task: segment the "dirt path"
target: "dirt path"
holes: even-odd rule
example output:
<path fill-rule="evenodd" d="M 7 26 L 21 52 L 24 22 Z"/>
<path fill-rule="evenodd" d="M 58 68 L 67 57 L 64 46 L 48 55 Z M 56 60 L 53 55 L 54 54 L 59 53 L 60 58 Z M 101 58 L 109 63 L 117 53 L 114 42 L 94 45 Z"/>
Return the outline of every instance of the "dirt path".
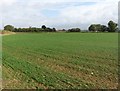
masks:
<path fill-rule="evenodd" d="M 8 33 L 0 34 L 0 35 L 4 36 L 8 35 L 17 34 L 13 32 L 14 33 Z"/>

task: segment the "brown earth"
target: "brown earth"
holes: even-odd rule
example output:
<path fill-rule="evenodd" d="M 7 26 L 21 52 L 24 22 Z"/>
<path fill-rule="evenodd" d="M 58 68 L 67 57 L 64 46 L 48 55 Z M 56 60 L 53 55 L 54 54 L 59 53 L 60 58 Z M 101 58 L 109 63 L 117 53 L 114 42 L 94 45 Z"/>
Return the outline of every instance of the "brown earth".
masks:
<path fill-rule="evenodd" d="M 4 36 L 5 35 L 17 34 L 15 32 L 5 31 L 1 31 L 0 34 Z"/>

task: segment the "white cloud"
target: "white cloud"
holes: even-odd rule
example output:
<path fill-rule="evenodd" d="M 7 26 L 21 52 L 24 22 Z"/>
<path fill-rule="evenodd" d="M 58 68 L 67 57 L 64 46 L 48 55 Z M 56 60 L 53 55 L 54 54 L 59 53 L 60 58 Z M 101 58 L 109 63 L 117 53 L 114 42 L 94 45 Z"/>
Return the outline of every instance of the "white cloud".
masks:
<path fill-rule="evenodd" d="M 2 22 L 3 13 L 4 12 L 2 12 L 5 7 L 6 9 L 6 6 L 9 6 L 14 4 L 17 0 L 0 0 L 0 30 L 3 26 L 2 27 L 3 20 Z"/>
<path fill-rule="evenodd" d="M 50 0 L 46 0 L 42 1 L 38 0 L 20 0 L 22 1 L 16 0 L 1 0 L 0 2 L 0 6 L 4 5 L 5 6 L 2 13 L 3 13 L 4 21 L 5 24 L 12 24 L 16 26 L 17 27 L 21 27 L 36 26 L 40 26 L 43 24 L 45 24 L 52 27 L 62 28 L 77 27 L 87 28 L 89 24 L 94 23 L 99 23 L 106 24 L 109 20 L 113 20 L 117 22 L 118 16 L 118 9 L 117 11 L 118 6 L 117 3 L 119 0 L 81 0 Z M 52 10 L 56 10 L 60 13 L 55 17 L 48 17 L 45 15 L 44 15 L 42 11 L 47 9 Z M 79 5 L 75 5 L 70 2 L 96 2 L 95 4 L 87 5 L 88 4 Z"/>
<path fill-rule="evenodd" d="M 43 3 L 46 2 L 44 3 L 48 2 L 46 3 L 51 2 L 118 2 L 120 0 L 43 0 L 45 1 L 40 1 L 41 2 Z M 29 2 L 40 2 L 38 1 L 40 0 L 29 0 Z"/>
<path fill-rule="evenodd" d="M 17 1 L 18 0 L 0 0 L 0 6 L 1 6 L 4 5 L 2 6 L 6 5 L 10 5 Z"/>
<path fill-rule="evenodd" d="M 50 21 L 46 21 L 46 24 L 50 25 L 54 24 L 52 25 L 58 25 L 56 26 L 60 25 L 59 28 L 61 27 L 62 28 L 76 27 L 80 27 L 84 29 L 86 29 L 88 26 L 89 25 L 93 23 L 107 24 L 109 20 L 113 20 L 113 21 L 117 22 L 118 18 L 118 6 L 116 2 L 111 2 L 101 3 L 103 2 L 99 3 L 101 2 L 97 3 L 93 5 L 88 5 L 76 6 L 72 6 L 64 8 L 60 10 L 60 15 L 58 17 L 50 19 L 48 18 L 46 18 Z"/>
<path fill-rule="evenodd" d="M 118 9 L 117 11 L 118 6 L 117 3 L 98 3 L 94 5 L 85 6 L 87 5 L 83 6 L 77 6 L 69 7 L 65 9 L 64 8 L 61 12 L 61 16 L 65 18 L 66 24 L 69 20 L 69 22 L 74 23 L 82 23 L 80 24 L 85 23 L 85 24 L 90 23 L 104 23 L 110 20 L 112 20 L 117 21 L 118 17 Z"/>

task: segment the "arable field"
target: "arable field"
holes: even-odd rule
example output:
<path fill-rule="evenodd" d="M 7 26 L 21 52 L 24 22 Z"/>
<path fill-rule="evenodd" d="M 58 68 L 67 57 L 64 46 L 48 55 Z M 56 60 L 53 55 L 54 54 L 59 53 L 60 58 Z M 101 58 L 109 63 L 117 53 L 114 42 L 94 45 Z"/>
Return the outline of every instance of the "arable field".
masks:
<path fill-rule="evenodd" d="M 8 88 L 12 89 L 16 88 L 27 89 L 55 89 L 53 88 L 60 89 L 82 89 L 86 88 L 91 89 L 95 89 L 99 88 L 101 89 L 106 88 L 110 89 L 113 88 L 117 88 L 118 82 L 118 48 L 118 34 L 116 33 L 22 33 L 18 34 L 12 35 L 3 36 L 3 48 L 2 56 L 3 56 L 2 60 L 3 65 L 2 70 L 3 68 L 3 88 Z"/>

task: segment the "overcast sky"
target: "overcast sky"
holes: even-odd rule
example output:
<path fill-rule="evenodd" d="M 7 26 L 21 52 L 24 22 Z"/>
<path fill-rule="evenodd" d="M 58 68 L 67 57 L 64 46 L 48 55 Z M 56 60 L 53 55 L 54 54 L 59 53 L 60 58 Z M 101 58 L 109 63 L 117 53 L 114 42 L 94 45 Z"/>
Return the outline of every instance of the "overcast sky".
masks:
<path fill-rule="evenodd" d="M 2 28 L 2 24 L 7 25 L 7 24 L 11 24 L 15 26 L 16 27 L 27 27 L 31 26 L 36 27 L 40 27 L 44 24 L 49 27 L 54 27 L 58 29 L 60 29 L 65 28 L 65 29 L 77 27 L 83 29 L 87 29 L 90 24 L 95 24 L 93 23 L 102 24 L 107 24 L 109 20 L 114 20 L 112 21 L 118 22 L 118 2 L 119 0 L 78 0 L 0 0 L 0 28 Z"/>

